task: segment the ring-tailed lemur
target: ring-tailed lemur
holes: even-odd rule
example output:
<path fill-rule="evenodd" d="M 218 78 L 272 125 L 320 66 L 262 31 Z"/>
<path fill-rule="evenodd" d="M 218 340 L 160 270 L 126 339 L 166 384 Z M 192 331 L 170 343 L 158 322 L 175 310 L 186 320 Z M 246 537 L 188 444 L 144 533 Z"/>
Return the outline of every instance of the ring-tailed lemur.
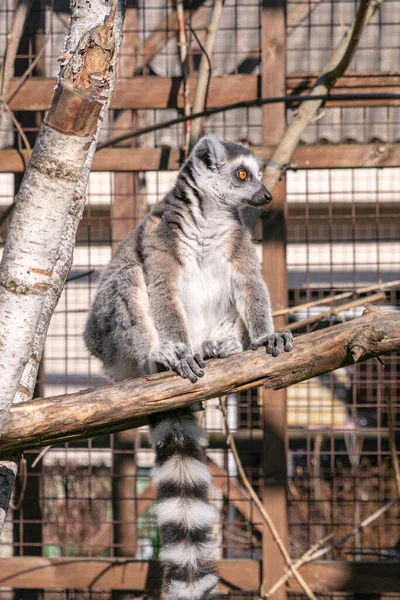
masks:
<path fill-rule="evenodd" d="M 290 332 L 274 333 L 268 289 L 264 282 L 249 232 L 243 224 L 238 212 L 246 205 L 260 207 L 270 202 L 271 196 L 261 182 L 257 160 L 246 146 L 234 143 L 225 143 L 210 135 L 201 139 L 180 171 L 173 189 L 154 207 L 149 214 L 121 243 L 101 279 L 85 331 L 85 341 L 91 353 L 100 358 L 108 375 L 117 380 L 154 372 L 157 366 L 173 370 L 194 383 L 204 374 L 205 358 L 225 357 L 247 348 L 264 346 L 272 356 L 291 350 L 293 341 Z M 198 426 L 192 409 L 183 409 L 156 415 L 151 421 L 151 434 L 156 456 L 151 478 L 158 491 L 156 510 L 162 545 L 159 557 L 164 569 L 163 590 L 168 600 L 207 600 L 215 597 L 218 578 L 212 556 L 214 547 L 212 533 L 215 517 L 207 495 L 212 480 L 204 461 L 204 450 L 207 444 L 206 433 Z"/>

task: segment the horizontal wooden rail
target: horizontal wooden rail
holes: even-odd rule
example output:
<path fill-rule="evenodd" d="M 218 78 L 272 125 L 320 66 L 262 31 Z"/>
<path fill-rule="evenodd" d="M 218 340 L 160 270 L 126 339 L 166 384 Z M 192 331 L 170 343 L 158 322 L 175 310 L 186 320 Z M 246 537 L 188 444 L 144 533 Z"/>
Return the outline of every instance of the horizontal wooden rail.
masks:
<path fill-rule="evenodd" d="M 161 109 L 183 107 L 182 79 L 178 77 L 165 77 L 147 76 L 149 77 L 118 78 L 111 104 L 111 109 Z M 211 80 L 207 103 L 208 108 L 223 106 L 228 102 L 234 103 L 257 98 L 259 84 L 257 75 L 238 75 L 215 76 Z M 35 78 L 27 80 L 9 103 L 11 109 L 17 111 L 42 111 L 48 109 L 54 94 L 55 78 Z M 14 87 L 18 87 L 18 79 L 12 79 L 10 85 L 10 95 Z M 195 79 L 189 89 L 195 90 Z"/>
<path fill-rule="evenodd" d="M 294 152 L 291 163 L 298 169 L 384 167 L 400 167 L 400 144 L 375 143 L 371 144 L 307 145 L 298 146 Z M 167 148 L 122 148 L 106 148 L 99 151 L 95 154 L 92 171 L 130 172 L 135 171 L 153 171 L 178 170 L 182 154 L 180 150 Z M 29 158 L 30 153 L 26 151 L 19 151 L 15 149 L 0 150 L 0 172 L 18 173 L 24 171 L 26 162 Z M 264 160 L 268 160 L 272 155 L 274 147 L 268 146 L 252 148 L 256 155 Z"/>
<path fill-rule="evenodd" d="M 146 109 L 183 107 L 182 81 L 180 77 L 166 77 L 146 76 L 148 77 L 118 78 L 111 104 L 112 109 Z M 259 76 L 250 74 L 212 76 L 207 103 L 209 108 L 256 98 L 260 95 Z M 49 109 L 54 92 L 56 78 L 45 78 L 33 77 L 27 79 L 9 103 L 11 109 L 17 111 L 42 111 Z M 375 73 L 365 73 L 361 76 L 350 74 L 339 79 L 335 87 L 335 93 L 348 93 L 349 91 L 361 93 L 378 92 L 397 93 L 400 79 L 399 73 Z M 307 93 L 315 80 L 315 73 L 301 73 L 287 76 L 287 94 Z M 328 101 L 327 106 L 355 105 L 365 106 L 398 104 L 398 100 L 357 100 L 351 101 Z M 10 94 L 19 86 L 19 79 L 11 79 Z M 195 87 L 195 77 L 190 88 L 194 93 Z"/>
<path fill-rule="evenodd" d="M 264 348 L 234 355 L 227 358 L 207 361 L 205 376 L 194 385 L 169 372 L 124 381 L 95 389 L 84 390 L 77 393 L 35 400 L 13 406 L 5 423 L 0 441 L 0 452 L 44 446 L 60 442 L 82 439 L 141 426 L 147 422 L 148 415 L 188 405 L 199 400 L 205 400 L 247 389 L 263 386 L 269 389 L 280 389 L 357 362 L 388 353 L 400 351 L 400 311 L 382 311 L 369 306 L 362 317 L 348 322 L 298 337 L 291 352 L 282 354 L 276 358 L 267 355 Z"/>
<path fill-rule="evenodd" d="M 39 557 L 13 557 L 0 559 L 0 587 L 9 587 L 23 589 L 42 589 L 47 590 L 63 588 L 109 590 L 139 590 L 147 593 L 160 588 L 160 569 L 155 561 L 139 561 L 127 559 L 80 558 L 50 559 Z M 400 592 L 399 564 L 371 562 L 318 561 L 304 566 L 299 570 L 314 593 L 330 593 L 334 592 L 387 594 Z M 255 560 L 220 560 L 217 565 L 221 578 L 220 588 L 225 591 L 233 590 L 258 591 L 260 584 L 260 562 Z M 288 579 L 288 591 L 300 592 L 296 580 Z"/>

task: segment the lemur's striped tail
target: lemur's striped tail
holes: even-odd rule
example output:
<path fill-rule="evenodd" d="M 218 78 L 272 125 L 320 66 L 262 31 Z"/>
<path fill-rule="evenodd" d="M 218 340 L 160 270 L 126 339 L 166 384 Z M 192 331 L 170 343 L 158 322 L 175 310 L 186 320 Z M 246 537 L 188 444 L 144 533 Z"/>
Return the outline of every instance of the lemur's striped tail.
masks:
<path fill-rule="evenodd" d="M 157 414 L 151 424 L 151 435 L 156 454 L 155 463 L 152 472 L 152 480 L 158 491 L 156 511 L 161 540 L 161 548 L 159 559 L 163 567 L 163 592 L 168 600 L 209 600 L 217 598 L 216 586 L 218 581 L 215 562 L 213 558 L 215 547 L 212 537 L 212 531 L 215 520 L 215 512 L 208 499 L 208 493 L 211 483 L 211 476 L 204 461 L 205 457 L 204 449 L 207 445 L 207 437 L 203 429 L 197 424 L 195 416 L 190 409 L 179 409 L 164 416 Z"/>

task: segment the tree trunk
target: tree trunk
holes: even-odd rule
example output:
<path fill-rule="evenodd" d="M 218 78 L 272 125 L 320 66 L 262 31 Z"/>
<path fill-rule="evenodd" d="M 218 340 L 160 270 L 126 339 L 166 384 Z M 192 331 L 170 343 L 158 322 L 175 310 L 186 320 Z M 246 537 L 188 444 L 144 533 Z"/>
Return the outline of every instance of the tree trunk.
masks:
<path fill-rule="evenodd" d="M 72 19 L 66 38 L 58 84 L 51 108 L 41 128 L 26 172 L 16 199 L 16 203 L 0 269 L 0 379 L 2 383 L 0 391 L 0 434 L 17 390 L 22 398 L 30 399 L 50 319 L 59 297 L 72 260 L 75 235 L 83 210 L 85 193 L 98 133 L 115 86 L 116 61 L 121 40 L 124 8 L 122 0 L 113 0 L 112 7 L 107 0 L 95 0 L 81 5 L 71 0 Z M 0 478 L 9 478 L 10 469 L 7 461 L 0 462 Z"/>

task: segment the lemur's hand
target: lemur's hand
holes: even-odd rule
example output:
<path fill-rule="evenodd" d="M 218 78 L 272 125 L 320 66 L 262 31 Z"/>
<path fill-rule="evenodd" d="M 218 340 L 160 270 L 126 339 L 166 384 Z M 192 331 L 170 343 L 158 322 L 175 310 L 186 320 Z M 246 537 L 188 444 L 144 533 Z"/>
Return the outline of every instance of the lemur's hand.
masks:
<path fill-rule="evenodd" d="M 185 343 L 163 342 L 151 351 L 149 357 L 149 362 L 155 363 L 163 366 L 168 370 L 172 370 L 179 374 L 183 378 L 189 379 L 192 383 L 196 383 L 199 377 L 203 377 L 205 364 L 203 360 L 199 354 L 192 355 L 190 348 Z"/>
<path fill-rule="evenodd" d="M 293 345 L 293 336 L 289 330 L 284 330 L 283 332 L 270 335 L 261 336 L 252 342 L 251 347 L 254 350 L 261 346 L 266 346 L 266 351 L 270 354 L 275 357 L 284 351 L 288 352 L 292 349 Z"/>

